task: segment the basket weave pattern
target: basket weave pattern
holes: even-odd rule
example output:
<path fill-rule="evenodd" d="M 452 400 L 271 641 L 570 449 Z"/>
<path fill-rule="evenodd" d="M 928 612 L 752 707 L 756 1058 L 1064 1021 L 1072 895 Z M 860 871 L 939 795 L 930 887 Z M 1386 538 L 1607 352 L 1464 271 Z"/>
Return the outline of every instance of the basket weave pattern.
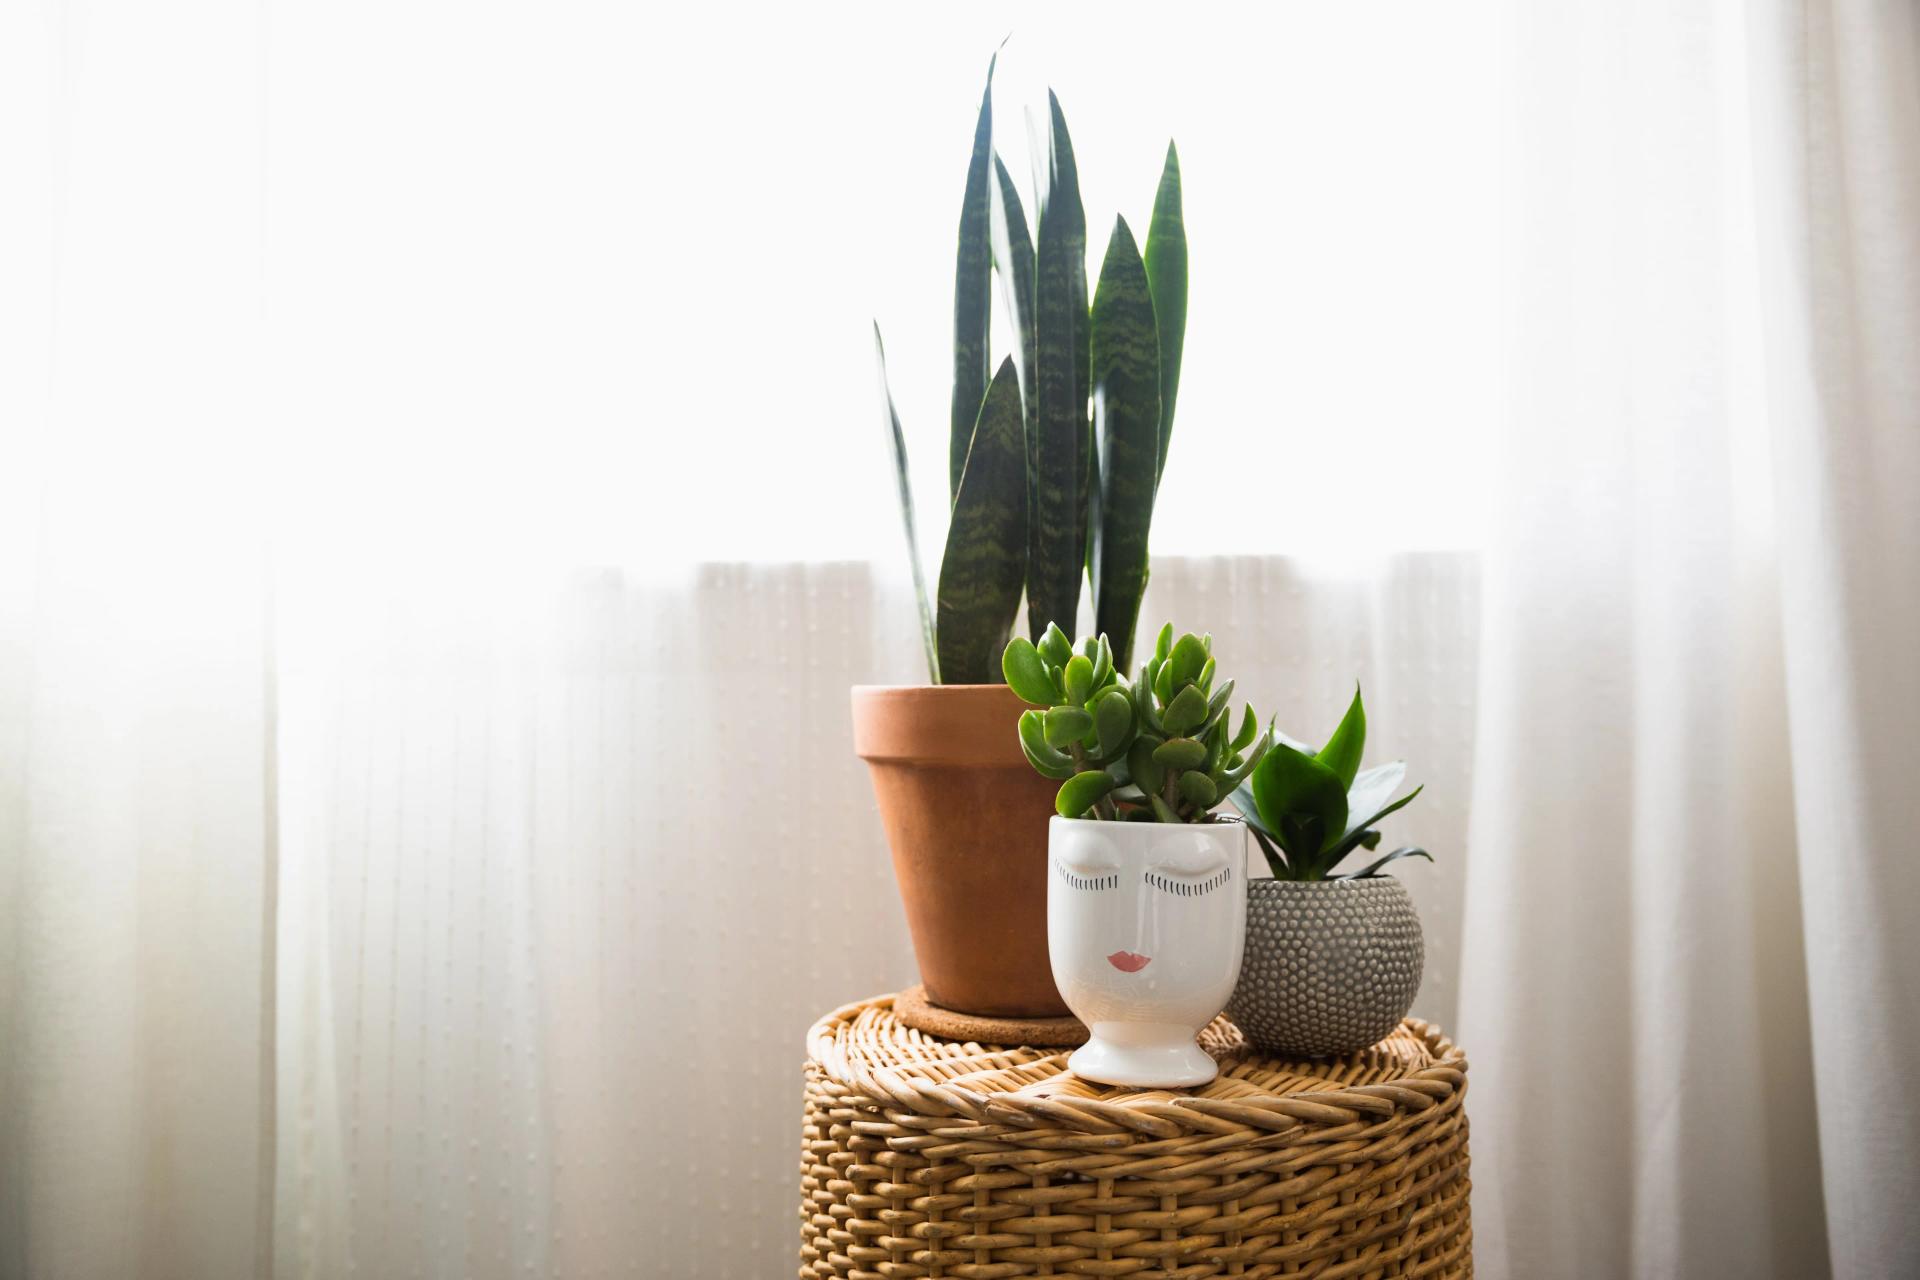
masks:
<path fill-rule="evenodd" d="M 1198 1091 L 1131 1090 L 1083 1081 L 1065 1070 L 1066 1053 L 943 1041 L 900 1024 L 887 996 L 840 1008 L 810 1031 L 803 1134 L 800 1277 L 994 1279 L 1019 1276 L 1314 1277 L 1323 1280 L 1471 1276 L 1464 1054 L 1436 1029 L 1412 1018 L 1372 1050 L 1324 1062 L 1287 1062 L 1257 1055 L 1224 1018 L 1204 1031 L 1201 1043 L 1222 1062 L 1221 1076 Z"/>

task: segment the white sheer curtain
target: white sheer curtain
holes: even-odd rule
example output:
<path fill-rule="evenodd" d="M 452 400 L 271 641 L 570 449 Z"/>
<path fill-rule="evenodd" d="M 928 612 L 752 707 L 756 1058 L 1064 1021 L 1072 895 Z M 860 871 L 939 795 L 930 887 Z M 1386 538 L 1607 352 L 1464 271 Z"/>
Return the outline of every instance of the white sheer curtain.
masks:
<path fill-rule="evenodd" d="M 1920 1047 L 1920 940 L 1897 921 L 1920 897 L 1912 766 L 1920 759 L 1917 584 L 1920 580 L 1920 380 L 1920 27 L 1910 5 L 1516 7 L 1511 46 L 1518 92 L 1509 163 L 1511 334 L 1498 520 L 1489 558 L 1460 1028 L 1475 1060 L 1476 1236 L 1481 1267 L 1493 1275 L 1890 1276 L 1920 1273 L 1920 1110 L 1903 1080 Z"/>
<path fill-rule="evenodd" d="M 774 1275 L 789 1268 L 800 1032 L 826 1006 L 908 981 L 912 963 L 846 714 L 849 683 L 915 678 L 915 644 L 867 401 L 866 311 L 905 328 L 951 285 L 923 230 L 949 220 L 952 159 L 914 140 L 969 125 L 983 51 L 1014 25 L 1007 82 L 1060 77 L 1099 211 L 1146 199 L 1163 131 L 1181 138 L 1196 232 L 1195 319 L 1162 550 L 1146 611 L 1214 630 L 1253 700 L 1305 733 L 1363 680 L 1377 737 L 1430 785 L 1398 830 L 1438 856 L 1405 872 L 1430 934 L 1420 1012 L 1456 1029 L 1472 1060 L 1478 1269 L 1488 1276 L 1916 1274 L 1920 1123 L 1900 1073 L 1920 1053 L 1914 807 L 1920 440 L 1920 35 L 1901 4 L 1398 6 L 1392 30 L 1325 6 L 1114 24 L 1108 5 L 903 19 L 896 10 L 650 14 L 615 7 L 200 3 L 33 3 L 0 10 L 0 920 L 0 1277 Z M 903 405 L 941 403 L 936 340 L 896 340 Z M 664 177 L 708 181 L 696 226 L 655 198 Z M 1249 510 L 1221 511 L 1221 485 L 1272 475 Z M 1504 295 L 1503 403 L 1488 395 Z M 1499 418 L 1489 485 L 1479 424 Z"/>

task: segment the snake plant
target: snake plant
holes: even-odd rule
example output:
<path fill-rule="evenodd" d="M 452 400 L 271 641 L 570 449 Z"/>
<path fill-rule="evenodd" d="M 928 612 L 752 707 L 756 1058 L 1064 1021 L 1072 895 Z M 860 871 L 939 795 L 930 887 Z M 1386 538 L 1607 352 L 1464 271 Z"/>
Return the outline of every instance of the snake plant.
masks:
<path fill-rule="evenodd" d="M 1274 744 L 1230 798 L 1253 832 L 1276 880 L 1335 880 L 1334 868 L 1356 848 L 1376 849 L 1382 839 L 1375 824 L 1415 799 L 1422 786 L 1396 800 L 1390 799 L 1405 779 L 1407 766 L 1402 760 L 1361 772 L 1359 766 L 1366 738 L 1366 716 L 1359 689 L 1336 731 L 1318 752 L 1273 730 Z M 1424 849 L 1404 846 L 1346 878 L 1368 878 L 1399 857 L 1417 856 L 1433 860 Z"/>
<path fill-rule="evenodd" d="M 1252 706 L 1245 707 L 1238 731 L 1232 731 L 1232 679 L 1216 684 L 1210 636 L 1175 635 L 1170 624 L 1161 630 L 1153 653 L 1131 684 L 1123 678 L 1106 634 L 1074 646 L 1059 628 L 1050 624 L 1037 646 L 1023 637 L 1012 638 L 1003 654 L 1003 674 L 1016 695 L 1042 709 L 1024 711 L 1018 723 L 1019 741 L 1029 763 L 1044 776 L 1062 781 L 1055 808 L 1064 817 L 1191 823 L 1214 821 L 1212 809 L 1246 779 L 1269 749 L 1271 735 L 1260 731 Z"/>
<path fill-rule="evenodd" d="M 961 202 L 956 263 L 948 459 L 950 520 L 936 593 L 930 608 L 921 565 L 904 435 L 887 381 L 884 347 L 875 325 L 885 427 L 892 450 L 930 677 L 937 683 L 990 683 L 1001 677 L 999 659 L 1025 595 L 1030 643 L 1038 643 L 1051 628 L 1075 629 L 1083 576 L 1091 583 L 1096 629 L 1109 637 L 1114 668 L 1126 670 L 1148 572 L 1148 539 L 1156 493 L 1168 453 L 1185 328 L 1187 257 L 1177 152 L 1169 143 L 1143 253 L 1125 219 L 1116 217 L 1090 303 L 1086 270 L 1087 232 L 1071 140 L 1058 99 L 1050 92 L 1044 163 L 1036 165 L 1036 221 L 1030 229 L 1017 185 L 994 148 L 990 61 Z M 1010 353 L 995 366 L 991 352 L 990 291 L 996 278 L 1014 331 Z"/>

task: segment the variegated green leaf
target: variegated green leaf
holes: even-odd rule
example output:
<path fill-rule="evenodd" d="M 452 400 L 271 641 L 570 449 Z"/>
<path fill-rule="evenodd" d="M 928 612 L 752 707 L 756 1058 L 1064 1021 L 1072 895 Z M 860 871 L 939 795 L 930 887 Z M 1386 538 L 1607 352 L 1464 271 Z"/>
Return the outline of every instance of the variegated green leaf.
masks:
<path fill-rule="evenodd" d="M 1012 351 L 1022 396 L 1030 491 L 1034 483 L 1038 465 L 1038 439 L 1034 380 L 1036 369 L 1034 298 L 1034 248 L 1019 193 L 997 151 L 993 158 L 996 184 L 992 209 L 993 261 L 1006 311 L 1016 333 Z"/>
<path fill-rule="evenodd" d="M 1157 324 L 1161 405 L 1157 440 L 1156 483 L 1164 468 L 1168 450 L 1180 372 L 1187 302 L 1188 258 L 1183 216 L 1181 180 L 1177 152 L 1170 140 L 1151 218 L 1144 259 Z"/>
<path fill-rule="evenodd" d="M 936 637 L 942 682 L 951 684 L 994 683 L 1000 678 L 1000 661 L 1018 606 L 1025 566 L 1027 499 L 1020 399 L 1011 357 L 1003 360 L 983 399 L 949 526 L 938 591 Z"/>
<path fill-rule="evenodd" d="M 920 617 L 922 638 L 929 669 L 929 682 L 940 683 L 940 674 L 935 643 L 933 616 L 930 609 L 918 539 L 906 446 L 899 418 L 892 399 L 887 375 L 883 340 L 876 321 L 874 328 L 876 356 L 885 423 L 888 430 L 913 581 Z"/>
<path fill-rule="evenodd" d="M 1085 525 L 1088 434 L 1085 391 L 1078 374 L 1079 351 L 1086 338 L 1084 219 L 1070 145 L 1058 104 L 1050 95 L 1049 180 L 1039 217 L 1035 281 L 1037 448 L 1033 507 L 1030 520 L 1027 583 L 1029 633 L 1037 639 L 1050 621 L 1074 631 L 1085 555 Z"/>
<path fill-rule="evenodd" d="M 990 65 L 978 115 L 959 222 L 954 303 L 953 374 L 950 426 L 950 496 L 957 501 L 972 435 L 988 382 L 991 267 L 990 229 L 992 137 L 991 87 L 997 52 Z"/>
<path fill-rule="evenodd" d="M 1148 538 L 1154 504 L 1160 408 L 1157 343 L 1153 305 L 1141 256 L 1124 218 L 1118 218 L 1109 243 L 1092 312 L 1092 346 L 1095 414 L 1104 462 L 1101 484 L 1098 578 L 1095 589 L 1096 628 L 1109 636 L 1119 664 L 1128 665 L 1148 569 Z"/>

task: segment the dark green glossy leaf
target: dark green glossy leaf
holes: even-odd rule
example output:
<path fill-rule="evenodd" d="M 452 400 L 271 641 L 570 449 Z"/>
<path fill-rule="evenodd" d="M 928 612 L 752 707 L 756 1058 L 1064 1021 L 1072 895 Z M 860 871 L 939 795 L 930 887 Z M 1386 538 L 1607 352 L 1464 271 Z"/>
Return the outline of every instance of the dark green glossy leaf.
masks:
<path fill-rule="evenodd" d="M 957 503 L 974 430 L 988 385 L 990 331 L 992 138 L 991 87 L 997 52 L 991 61 L 977 119 L 958 229 L 954 306 L 953 375 L 950 421 L 950 498 Z"/>
<path fill-rule="evenodd" d="M 1340 779 L 1343 788 L 1350 788 L 1354 783 L 1363 752 L 1366 734 L 1366 718 L 1360 690 L 1357 685 L 1355 696 L 1337 729 L 1315 757 L 1329 767 Z"/>
<path fill-rule="evenodd" d="M 1085 226 L 1071 144 L 1057 101 L 1050 95 L 1051 126 L 1047 141 L 1048 179 L 1038 219 L 1035 282 L 1035 361 L 1036 435 L 1033 518 L 1030 525 L 1027 582 L 1029 633 L 1038 636 L 1049 621 L 1071 629 L 1075 624 L 1086 557 L 1086 518 L 1090 438 L 1085 381 L 1081 373 L 1088 334 L 1085 275 Z"/>
<path fill-rule="evenodd" d="M 884 425 L 888 430 L 913 581 L 920 618 L 922 639 L 928 666 L 930 683 L 941 683 L 933 623 L 917 535 L 917 528 L 905 441 L 900 421 L 891 396 L 882 337 L 876 321 L 874 328 L 875 349 L 885 421 Z"/>
<path fill-rule="evenodd" d="M 1397 849 L 1375 861 L 1364 869 L 1339 878 L 1352 879 L 1370 878 L 1379 873 L 1381 868 L 1402 857 L 1416 856 L 1425 858 L 1430 862 L 1434 861 L 1431 855 L 1422 848 L 1409 846 Z"/>
<path fill-rule="evenodd" d="M 1188 272 L 1187 244 L 1184 228 L 1181 181 L 1177 151 L 1170 141 L 1151 217 L 1144 259 L 1156 319 L 1159 356 L 1160 413 L 1157 445 L 1156 482 L 1164 470 L 1172 426 L 1180 372 L 1187 302 Z"/>
<path fill-rule="evenodd" d="M 1055 701 L 1051 681 L 1045 669 L 1045 665 L 1033 644 L 1023 636 L 1015 636 L 1008 644 L 1002 655 L 1002 673 L 1008 686 L 1024 701 L 1039 706 L 1051 705 Z"/>
<path fill-rule="evenodd" d="M 1038 442 L 1034 380 L 1036 371 L 1035 284 L 1035 251 L 1019 193 L 997 151 L 994 156 L 996 183 L 992 212 L 994 266 L 1007 314 L 1016 334 L 1012 351 L 1022 392 L 1030 491 L 1037 480 Z"/>
<path fill-rule="evenodd" d="M 1292 870 L 1287 864 L 1284 854 L 1269 835 L 1260 829 L 1249 824 L 1251 832 L 1260 848 L 1274 879 L 1289 880 L 1293 878 Z M 1244 816 L 1247 810 L 1241 810 Z"/>
<path fill-rule="evenodd" d="M 1017 378 L 1010 359 L 1003 360 L 982 403 L 958 498 L 953 507 L 939 585 L 936 636 L 939 664 L 944 684 L 993 683 L 1018 605 L 1025 567 L 1026 487 Z"/>
<path fill-rule="evenodd" d="M 1100 502 L 1095 612 L 1097 628 L 1112 637 L 1122 666 L 1129 661 L 1148 570 L 1148 540 L 1154 504 L 1160 408 L 1157 342 L 1152 301 L 1141 256 L 1124 218 L 1118 218 L 1112 232 L 1093 305 L 1091 351 L 1094 413 L 1101 446 Z"/>
<path fill-rule="evenodd" d="M 1061 816 L 1075 818 L 1083 815 L 1118 785 L 1112 776 L 1102 770 L 1090 770 L 1075 774 L 1062 785 L 1056 797 L 1056 810 Z"/>
<path fill-rule="evenodd" d="M 1275 834 L 1295 866 L 1316 856 L 1328 839 L 1338 840 L 1345 827 L 1347 812 L 1345 787 L 1324 763 L 1278 743 L 1269 749 L 1251 775 L 1250 785 L 1262 827 Z"/>

